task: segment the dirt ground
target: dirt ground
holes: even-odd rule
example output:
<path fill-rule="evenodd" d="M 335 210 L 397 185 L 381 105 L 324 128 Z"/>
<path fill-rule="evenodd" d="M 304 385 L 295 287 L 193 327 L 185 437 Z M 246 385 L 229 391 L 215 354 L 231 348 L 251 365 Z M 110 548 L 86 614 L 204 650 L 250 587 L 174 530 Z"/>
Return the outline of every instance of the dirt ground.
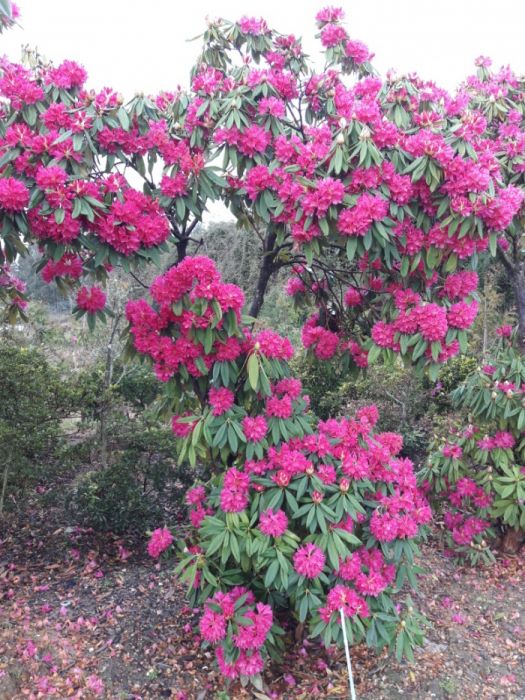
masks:
<path fill-rule="evenodd" d="M 280 665 L 267 669 L 264 693 L 235 686 L 228 687 L 215 670 L 211 654 L 201 650 L 192 630 L 196 617 L 184 602 L 184 591 L 172 575 L 173 563 L 156 564 L 146 557 L 144 542 L 125 541 L 64 525 L 58 515 L 36 506 L 29 513 L 10 518 L 0 531 L 0 700 L 72 697 L 77 698 L 209 700 L 348 698 L 346 667 L 341 651 L 329 652 L 307 641 L 292 648 Z M 420 562 L 425 568 L 415 600 L 430 622 L 424 647 L 417 652 L 415 664 L 399 663 L 361 647 L 352 650 L 358 700 L 525 700 L 525 556 L 500 558 L 492 568 L 472 569 L 459 567 L 444 556 L 436 545 L 426 545 Z"/>

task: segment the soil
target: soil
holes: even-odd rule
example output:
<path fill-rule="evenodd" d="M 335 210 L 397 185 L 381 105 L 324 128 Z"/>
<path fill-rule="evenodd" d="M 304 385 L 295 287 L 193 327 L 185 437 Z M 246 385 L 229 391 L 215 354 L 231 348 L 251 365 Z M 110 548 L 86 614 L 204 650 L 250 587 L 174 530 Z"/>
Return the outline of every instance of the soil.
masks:
<path fill-rule="evenodd" d="M 306 700 L 312 698 L 349 698 L 345 658 L 339 650 L 328 652 L 312 642 L 293 643 L 280 664 L 271 666 L 265 674 L 263 692 L 225 683 L 216 671 L 211 652 L 202 650 L 192 628 L 198 618 L 185 602 L 184 590 L 173 576 L 173 562 L 154 563 L 145 553 L 145 541 L 98 534 L 61 522 L 63 516 L 35 500 L 28 511 L 6 518 L 0 531 L 0 700 L 66 697 L 144 700 L 167 698 L 178 700 Z M 436 543 L 423 546 L 421 563 L 426 570 L 414 599 L 429 621 L 424 648 L 418 650 L 414 663 L 398 663 L 384 655 L 378 656 L 361 646 L 351 649 L 358 700 L 525 700 L 525 611 L 524 598 L 525 556 L 500 556 L 493 567 L 472 569 L 460 566 L 444 556 Z"/>

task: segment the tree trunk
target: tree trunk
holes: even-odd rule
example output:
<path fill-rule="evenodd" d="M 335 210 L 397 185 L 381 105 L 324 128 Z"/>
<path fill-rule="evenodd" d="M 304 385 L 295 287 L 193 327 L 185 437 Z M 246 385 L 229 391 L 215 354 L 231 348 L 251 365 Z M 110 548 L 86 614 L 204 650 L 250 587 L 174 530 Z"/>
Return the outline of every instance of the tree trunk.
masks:
<path fill-rule="evenodd" d="M 3 512 L 6 492 L 7 491 L 7 487 L 9 468 L 9 463 L 11 458 L 11 454 L 9 451 L 8 456 L 8 460 L 5 465 L 3 475 L 2 488 L 0 496 L 0 518 L 4 517 L 3 516 Z"/>
<path fill-rule="evenodd" d="M 187 238 L 178 238 L 176 245 L 177 253 L 177 261 L 173 266 L 181 262 L 185 258 L 187 254 L 187 250 L 189 239 Z"/>
<path fill-rule="evenodd" d="M 522 354 L 525 355 L 525 261 L 517 264 L 514 273 L 513 283 L 516 301 L 516 308 L 518 320 L 518 346 Z"/>
<path fill-rule="evenodd" d="M 250 309 L 249 315 L 256 318 L 259 314 L 263 305 L 268 284 L 272 276 L 279 266 L 275 264 L 275 252 L 274 248 L 276 240 L 276 236 L 275 232 L 271 231 L 267 234 L 264 245 L 263 258 L 254 295 Z"/>
<path fill-rule="evenodd" d="M 103 385 L 103 394 L 101 408 L 99 416 L 100 440 L 100 458 L 103 468 L 107 468 L 108 464 L 108 441 L 107 428 L 109 409 L 111 403 L 109 393 L 112 381 L 114 360 L 113 347 L 113 343 L 120 321 L 121 315 L 117 314 L 114 319 L 109 341 L 106 348 L 106 362 Z"/>
<path fill-rule="evenodd" d="M 504 533 L 501 543 L 501 551 L 506 554 L 517 554 L 520 550 L 524 543 L 525 535 L 523 531 L 510 528 Z"/>

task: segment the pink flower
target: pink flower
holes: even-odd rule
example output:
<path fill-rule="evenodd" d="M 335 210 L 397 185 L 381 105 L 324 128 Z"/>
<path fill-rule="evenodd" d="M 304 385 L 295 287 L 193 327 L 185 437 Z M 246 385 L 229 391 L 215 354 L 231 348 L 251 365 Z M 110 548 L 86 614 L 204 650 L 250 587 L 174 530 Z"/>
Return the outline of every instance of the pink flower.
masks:
<path fill-rule="evenodd" d="M 193 430 L 195 426 L 197 421 L 188 422 L 186 421 L 183 422 L 181 419 L 186 418 L 188 414 L 182 415 L 176 415 L 172 417 L 172 431 L 177 438 L 183 438 L 190 434 Z"/>
<path fill-rule="evenodd" d="M 516 442 L 514 437 L 510 432 L 500 431 L 494 435 L 493 440 L 493 444 L 494 448 L 507 449 L 512 449 Z"/>
<path fill-rule="evenodd" d="M 230 468 L 225 474 L 223 487 L 220 494 L 220 505 L 222 510 L 226 512 L 241 512 L 248 506 L 248 496 L 250 481 L 250 475 L 239 471 L 235 468 Z"/>
<path fill-rule="evenodd" d="M 417 315 L 420 332 L 424 339 L 429 342 L 433 342 L 444 339 L 448 330 L 447 315 L 446 310 L 434 303 L 430 303 L 423 306 L 417 307 Z"/>
<path fill-rule="evenodd" d="M 49 260 L 42 270 L 41 275 L 44 282 L 49 283 L 58 277 L 66 277 L 72 279 L 77 279 L 82 276 L 83 266 L 82 258 L 76 255 L 68 253 L 64 255 L 57 261 Z"/>
<path fill-rule="evenodd" d="M 316 22 L 321 25 L 328 23 L 334 23 L 344 19 L 344 12 L 342 8 L 338 8 L 330 6 L 328 6 L 319 11 L 316 16 Z"/>
<path fill-rule="evenodd" d="M 255 36 L 262 35 L 269 31 L 268 26 L 265 20 L 261 18 L 257 19 L 252 17 L 251 18 L 244 16 L 239 21 L 239 27 L 243 33 Z"/>
<path fill-rule="evenodd" d="M 363 297 L 361 293 L 357 289 L 350 287 L 346 292 L 344 298 L 344 304 L 350 307 L 357 306 L 361 305 L 363 301 Z"/>
<path fill-rule="evenodd" d="M 294 567 L 297 573 L 307 578 L 316 578 L 323 570 L 325 562 L 325 556 L 321 549 L 312 543 L 307 543 L 298 549 L 295 553 L 293 559 Z"/>
<path fill-rule="evenodd" d="M 46 83 L 64 89 L 68 89 L 82 87 L 87 78 L 87 74 L 84 68 L 73 61 L 66 60 L 56 68 L 52 68 L 48 70 L 46 78 Z"/>
<path fill-rule="evenodd" d="M 246 509 L 248 502 L 248 495 L 246 492 L 233 489 L 223 488 L 220 495 L 220 503 L 221 509 L 225 512 L 241 512 Z"/>
<path fill-rule="evenodd" d="M 505 325 L 498 327 L 496 330 L 497 335 L 501 337 L 510 337 L 513 329 L 511 325 Z"/>
<path fill-rule="evenodd" d="M 341 234 L 345 236 L 365 236 L 373 221 L 379 221 L 387 216 L 389 204 L 387 200 L 379 196 L 375 196 L 368 193 L 365 193 L 359 196 L 358 200 L 353 208 L 347 208 L 342 210 L 339 216 L 338 223 L 338 228 Z"/>
<path fill-rule="evenodd" d="M 257 442 L 261 441 L 265 436 L 268 430 L 268 426 L 264 416 L 258 416 L 254 417 L 246 416 L 242 422 L 242 427 L 245 435 L 248 441 Z"/>
<path fill-rule="evenodd" d="M 329 24 L 322 30 L 321 37 L 321 41 L 324 47 L 332 47 L 347 40 L 348 36 L 346 30 L 342 26 L 333 24 Z"/>
<path fill-rule="evenodd" d="M 104 309 L 106 302 L 106 295 L 100 287 L 94 286 L 90 288 L 82 287 L 79 291 L 76 300 L 78 308 L 90 313 L 95 313 Z"/>
<path fill-rule="evenodd" d="M 330 613 L 343 609 L 345 615 L 351 617 L 357 615 L 364 617 L 369 616 L 369 610 L 365 600 L 358 595 L 354 590 L 342 585 L 337 585 L 328 593 L 327 600 L 327 607 Z"/>
<path fill-rule="evenodd" d="M 269 509 L 261 513 L 259 521 L 259 528 L 263 534 L 268 535 L 266 536 L 280 537 L 285 533 L 288 525 L 288 518 L 283 510 L 273 511 Z"/>
<path fill-rule="evenodd" d="M 288 338 L 284 338 L 274 331 L 266 329 L 261 331 L 254 337 L 255 347 L 266 357 L 271 359 L 290 360 L 293 356 L 293 348 Z"/>
<path fill-rule="evenodd" d="M 269 397 L 266 401 L 266 412 L 269 417 L 275 417 L 285 419 L 289 419 L 292 415 L 293 411 L 292 400 L 289 395 L 284 395 L 281 399 L 276 396 Z"/>
<path fill-rule="evenodd" d="M 206 494 L 204 486 L 196 486 L 188 490 L 186 494 L 185 500 L 188 505 L 199 505 L 205 498 Z"/>
<path fill-rule="evenodd" d="M 211 643 L 215 643 L 223 639 L 226 635 L 226 620 L 223 614 L 215 611 L 207 607 L 199 622 L 199 628 L 202 638 Z"/>
<path fill-rule="evenodd" d="M 353 59 L 355 63 L 360 64 L 372 60 L 372 55 L 369 51 L 367 46 L 363 42 L 356 40 L 348 40 L 345 45 L 345 53 L 348 57 Z"/>
<path fill-rule="evenodd" d="M 187 177 L 184 173 L 180 172 L 171 177 L 164 175 L 162 178 L 160 186 L 161 192 L 164 196 L 173 198 L 185 195 L 187 192 Z"/>
<path fill-rule="evenodd" d="M 449 326 L 459 329 L 466 329 L 470 327 L 474 321 L 478 311 L 478 303 L 474 300 L 468 304 L 464 302 L 458 302 L 450 307 L 447 314 L 447 318 Z"/>
<path fill-rule="evenodd" d="M 147 548 L 150 556 L 154 558 L 158 558 L 162 552 L 169 548 L 172 543 L 174 538 L 169 529 L 165 528 L 158 528 L 152 532 Z"/>
<path fill-rule="evenodd" d="M 7 211 L 12 212 L 22 211 L 28 204 L 30 193 L 26 186 L 21 182 L 15 178 L 11 177 L 0 178 L 0 206 Z"/>
<path fill-rule="evenodd" d="M 212 387 L 209 392 L 208 400 L 212 408 L 212 413 L 215 417 L 221 415 L 230 410 L 234 403 L 234 395 L 232 391 L 225 387 L 216 388 Z"/>

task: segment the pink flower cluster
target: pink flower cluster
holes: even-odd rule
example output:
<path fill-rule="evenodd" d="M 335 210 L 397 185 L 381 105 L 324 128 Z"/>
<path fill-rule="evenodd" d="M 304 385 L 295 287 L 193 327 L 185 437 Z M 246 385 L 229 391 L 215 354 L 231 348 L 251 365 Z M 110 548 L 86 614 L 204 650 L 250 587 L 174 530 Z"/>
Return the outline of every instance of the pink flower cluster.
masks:
<path fill-rule="evenodd" d="M 288 525 L 288 519 L 285 512 L 281 510 L 274 511 L 270 509 L 262 512 L 259 521 L 259 528 L 264 535 L 275 537 L 281 537 L 286 532 Z"/>
<path fill-rule="evenodd" d="M 512 433 L 505 431 L 499 431 L 493 437 L 486 436 L 477 442 L 477 446 L 480 450 L 487 451 L 491 451 L 497 449 L 511 449 L 516 445 L 516 440 Z"/>
<path fill-rule="evenodd" d="M 76 254 L 66 253 L 57 261 L 49 260 L 44 267 L 41 272 L 42 279 L 47 283 L 51 283 L 55 278 L 62 278 L 79 279 L 83 273 L 83 260 Z"/>
<path fill-rule="evenodd" d="M 95 233 L 104 241 L 117 251 L 127 256 L 137 252 L 141 247 L 148 248 L 159 245 L 165 241 L 170 234 L 169 222 L 165 213 L 155 200 L 132 188 L 124 188 L 108 209 L 107 214 L 96 221 Z"/>
<path fill-rule="evenodd" d="M 23 182 L 13 177 L 0 178 L 0 205 L 6 212 L 18 212 L 24 210 L 27 206 L 29 202 L 30 192 Z"/>
<path fill-rule="evenodd" d="M 235 397 L 232 391 L 225 387 L 221 387 L 217 388 L 213 387 L 209 390 L 208 401 L 212 409 L 212 414 L 215 416 L 219 416 L 230 410 L 234 403 Z"/>
<path fill-rule="evenodd" d="M 95 313 L 103 310 L 106 304 L 106 295 L 100 287 L 93 286 L 91 287 L 82 287 L 78 292 L 76 300 L 78 308 L 89 313 Z"/>
<path fill-rule="evenodd" d="M 320 575 L 324 568 L 326 560 L 325 556 L 321 549 L 312 543 L 308 543 L 298 548 L 293 557 L 294 568 L 299 575 L 309 579 L 317 578 Z"/>
<path fill-rule="evenodd" d="M 264 665 L 261 650 L 273 625 L 273 614 L 270 606 L 263 603 L 256 603 L 251 592 L 241 587 L 235 587 L 227 593 L 218 592 L 208 600 L 199 623 L 200 633 L 204 641 L 217 646 L 215 651 L 219 668 L 226 678 L 236 678 L 241 675 L 252 676 L 262 671 Z M 228 640 L 237 651 L 235 659 L 228 659 L 225 653 L 225 646 L 220 644 Z"/>
<path fill-rule="evenodd" d="M 370 614 L 369 608 L 365 600 L 353 589 L 341 584 L 337 584 L 329 592 L 326 599 L 326 606 L 319 608 L 319 615 L 325 623 L 329 622 L 335 612 L 339 617 L 339 611 L 342 609 L 346 616 L 350 618 L 356 616 L 367 618 Z"/>
<path fill-rule="evenodd" d="M 223 485 L 220 495 L 220 506 L 223 511 L 235 513 L 243 511 L 248 506 L 250 479 L 249 474 L 239 471 L 233 467 L 225 473 Z"/>
<path fill-rule="evenodd" d="M 357 591 L 362 595 L 367 595 L 376 597 L 386 589 L 393 581 L 395 577 L 395 567 L 390 564 L 386 564 L 383 553 L 378 549 L 374 549 L 368 550 L 364 548 L 360 548 L 354 552 L 344 560 L 340 560 L 337 575 L 346 582 L 353 581 Z"/>
<path fill-rule="evenodd" d="M 196 377 L 203 375 L 197 364 L 200 359 L 209 370 L 216 360 L 233 359 L 242 352 L 241 344 L 234 338 L 224 339 L 224 343 L 215 343 L 210 352 L 206 352 L 202 343 L 196 340 L 194 331 L 198 329 L 215 328 L 220 333 L 225 315 L 232 312 L 239 321 L 244 300 L 241 290 L 234 285 L 223 283 L 214 263 L 206 257 L 188 258 L 156 279 L 151 288 L 152 296 L 158 306 L 158 311 L 143 300 L 129 302 L 126 311 L 137 350 L 151 357 L 154 363 L 155 371 L 160 380 L 167 381 L 184 367 L 191 376 Z M 212 395 L 217 397 L 216 411 L 228 410 L 233 403 L 231 395 L 217 389 Z M 178 303 L 180 307 L 175 314 L 173 308 Z M 219 320 L 214 309 L 221 311 Z"/>
<path fill-rule="evenodd" d="M 157 559 L 161 554 L 169 548 L 172 543 L 174 538 L 169 529 L 165 528 L 158 528 L 151 533 L 151 536 L 147 548 L 150 556 Z"/>
<path fill-rule="evenodd" d="M 338 230 L 344 236 L 364 236 L 375 221 L 380 221 L 387 216 L 389 206 L 387 200 L 381 197 L 366 193 L 360 195 L 354 207 L 343 209 L 340 214 L 338 220 Z"/>
<path fill-rule="evenodd" d="M 265 438 L 268 428 L 267 422 L 263 415 L 253 417 L 247 416 L 242 420 L 242 426 L 244 434 L 247 440 L 253 442 L 259 442 Z"/>
<path fill-rule="evenodd" d="M 470 545 L 475 536 L 479 535 L 486 531 L 490 526 L 490 522 L 474 516 L 466 516 L 462 513 L 457 513 L 446 512 L 444 515 L 444 521 L 445 525 L 451 532 L 452 539 L 456 545 Z"/>

